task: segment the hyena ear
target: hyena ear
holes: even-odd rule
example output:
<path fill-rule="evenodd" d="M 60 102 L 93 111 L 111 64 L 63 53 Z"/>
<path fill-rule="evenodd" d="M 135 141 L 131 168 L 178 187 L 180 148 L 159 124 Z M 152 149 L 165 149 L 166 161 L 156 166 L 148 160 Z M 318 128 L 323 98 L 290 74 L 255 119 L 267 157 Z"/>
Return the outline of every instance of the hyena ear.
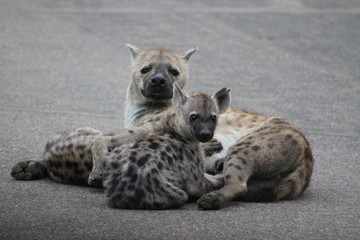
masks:
<path fill-rule="evenodd" d="M 213 96 L 212 97 L 218 105 L 219 113 L 220 114 L 224 113 L 227 109 L 230 103 L 230 89 L 224 87 Z"/>
<path fill-rule="evenodd" d="M 141 50 L 137 47 L 128 43 L 128 44 L 125 45 L 129 48 L 129 49 L 132 55 L 133 59 L 137 58 L 137 57 L 141 52 Z"/>
<path fill-rule="evenodd" d="M 186 62 L 189 61 L 189 60 L 193 53 L 194 53 L 199 49 L 196 47 L 193 48 L 187 51 L 183 54 L 182 53 L 182 57 L 180 57 L 186 61 Z"/>
<path fill-rule="evenodd" d="M 173 106 L 179 107 L 180 106 L 184 104 L 187 100 L 189 98 L 185 92 L 181 90 L 177 83 L 174 83 L 173 91 L 173 95 L 172 100 Z"/>

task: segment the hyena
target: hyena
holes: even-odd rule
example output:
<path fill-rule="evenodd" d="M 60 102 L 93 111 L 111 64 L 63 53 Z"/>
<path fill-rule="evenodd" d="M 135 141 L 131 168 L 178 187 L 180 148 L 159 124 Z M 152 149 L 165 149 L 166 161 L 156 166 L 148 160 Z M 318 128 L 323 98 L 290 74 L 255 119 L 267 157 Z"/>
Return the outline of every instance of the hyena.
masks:
<path fill-rule="evenodd" d="M 197 48 L 193 48 L 183 53 L 179 54 L 162 49 L 144 51 L 140 51 L 137 47 L 127 44 L 130 50 L 133 58 L 131 69 L 132 69 L 132 80 L 129 85 L 127 91 L 125 121 L 125 125 L 128 129 L 119 131 L 114 133 L 104 134 L 97 130 L 90 128 L 80 128 L 72 131 L 62 132 L 54 136 L 47 143 L 41 161 L 24 161 L 17 164 L 11 169 L 11 175 L 18 180 L 33 180 L 49 176 L 54 180 L 60 182 L 81 185 L 89 185 L 95 187 L 101 187 L 101 169 L 98 170 L 99 166 L 93 158 L 97 159 L 113 149 L 115 145 L 113 143 L 112 136 L 123 136 L 125 143 L 134 142 L 142 138 L 143 136 L 152 131 L 153 127 L 152 121 L 158 119 L 161 114 L 172 105 L 173 82 L 175 82 L 183 89 L 188 77 L 190 57 L 196 52 Z M 109 140 L 103 152 L 93 154 L 94 144 L 97 140 L 98 150 L 106 140 Z M 212 144 L 216 147 L 218 144 L 210 142 L 208 146 Z M 89 179 L 90 172 L 94 173 Z"/>
<path fill-rule="evenodd" d="M 230 102 L 229 90 L 224 88 L 211 97 L 202 93 L 189 95 L 182 91 L 175 82 L 172 101 L 174 105 L 163 113 L 162 117 L 154 123 L 157 127 L 153 132 L 137 142 L 115 148 L 104 160 L 104 179 L 103 183 L 110 207 L 130 209 L 166 209 L 179 207 L 186 203 L 189 197 L 200 197 L 207 192 L 220 188 L 224 182 L 223 176 L 219 174 L 215 177 L 204 173 L 204 155 L 200 148 L 200 142 L 209 142 L 213 137 L 219 114 L 224 113 Z"/>

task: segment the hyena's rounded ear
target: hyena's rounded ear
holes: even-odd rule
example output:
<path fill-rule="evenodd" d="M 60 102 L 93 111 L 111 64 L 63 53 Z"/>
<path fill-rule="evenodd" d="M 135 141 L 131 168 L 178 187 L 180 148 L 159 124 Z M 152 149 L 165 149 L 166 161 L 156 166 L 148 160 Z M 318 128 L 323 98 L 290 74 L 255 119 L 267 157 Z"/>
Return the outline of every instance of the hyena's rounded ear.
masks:
<path fill-rule="evenodd" d="M 212 97 L 218 105 L 219 113 L 220 114 L 224 113 L 227 109 L 230 103 L 231 98 L 230 93 L 230 89 L 224 87 L 213 96 Z"/>
<path fill-rule="evenodd" d="M 141 52 L 141 50 L 137 47 L 128 43 L 128 44 L 125 45 L 129 48 L 129 49 L 132 55 L 133 59 L 137 58 L 137 57 Z"/>
<path fill-rule="evenodd" d="M 194 53 L 199 49 L 196 47 L 195 47 L 191 49 L 182 54 L 182 57 L 180 57 L 186 61 L 186 62 L 190 60 L 190 58 L 193 54 Z"/>
<path fill-rule="evenodd" d="M 172 100 L 173 106 L 177 106 L 176 107 L 180 106 L 184 104 L 188 98 L 187 93 L 182 90 L 175 81 L 173 88 L 173 95 Z"/>

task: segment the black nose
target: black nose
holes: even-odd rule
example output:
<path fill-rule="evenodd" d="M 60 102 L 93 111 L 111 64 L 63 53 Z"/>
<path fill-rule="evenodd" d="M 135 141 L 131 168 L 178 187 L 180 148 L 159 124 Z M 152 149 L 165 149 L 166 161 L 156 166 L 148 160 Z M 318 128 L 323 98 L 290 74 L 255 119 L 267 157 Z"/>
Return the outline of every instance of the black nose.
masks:
<path fill-rule="evenodd" d="M 198 136 L 198 140 L 200 140 L 202 142 L 206 142 L 211 140 L 213 136 L 213 134 L 209 131 L 201 131 Z"/>
<path fill-rule="evenodd" d="M 216 173 L 219 173 L 223 171 L 224 163 L 224 158 L 222 158 L 217 160 L 216 159 L 215 165 L 215 169 Z"/>
<path fill-rule="evenodd" d="M 162 76 L 164 75 L 160 74 L 155 75 L 153 78 L 150 79 L 150 86 L 153 87 L 165 87 L 167 84 L 167 79 Z"/>

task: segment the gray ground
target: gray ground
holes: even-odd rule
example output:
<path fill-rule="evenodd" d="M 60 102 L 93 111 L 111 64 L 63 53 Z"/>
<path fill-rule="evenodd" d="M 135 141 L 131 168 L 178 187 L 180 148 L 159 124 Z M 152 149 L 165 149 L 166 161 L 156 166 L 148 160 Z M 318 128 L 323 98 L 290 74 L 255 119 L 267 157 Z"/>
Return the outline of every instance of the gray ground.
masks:
<path fill-rule="evenodd" d="M 191 1 L 176 1 L 162 0 L 154 1 L 36 0 L 0 0 L 0 172 L 0 239 L 360 239 L 360 165 L 359 161 L 360 113 L 360 0 L 315 0 Z M 129 42 L 145 49 L 163 47 L 180 52 L 197 45 L 200 51 L 192 58 L 189 88 L 211 93 L 225 86 L 232 88 L 232 105 L 251 111 L 280 116 L 290 120 L 303 131 L 312 145 L 316 163 L 310 187 L 300 200 L 274 203 L 232 203 L 218 211 L 199 211 L 193 202 L 176 211 L 127 211 L 108 208 L 101 190 L 58 184 L 48 180 L 25 182 L 13 180 L 9 173 L 11 166 L 22 160 L 37 159 L 41 154 L 47 139 L 59 130 L 88 126 L 107 132 L 122 127 L 125 91 L 129 80 L 130 55 L 124 44 Z"/>

